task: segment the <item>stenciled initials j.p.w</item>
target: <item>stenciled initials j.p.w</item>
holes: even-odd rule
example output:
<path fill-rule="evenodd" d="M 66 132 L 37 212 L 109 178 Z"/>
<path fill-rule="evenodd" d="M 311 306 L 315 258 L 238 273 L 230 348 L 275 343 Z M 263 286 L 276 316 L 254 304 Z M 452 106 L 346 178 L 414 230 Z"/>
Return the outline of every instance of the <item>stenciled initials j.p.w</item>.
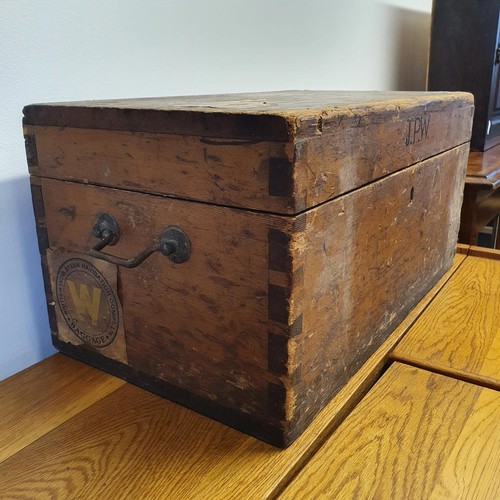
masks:
<path fill-rule="evenodd" d="M 407 126 L 405 136 L 405 145 L 408 146 L 422 141 L 427 139 L 429 130 L 430 120 L 430 115 L 423 115 L 413 118 L 407 119 Z"/>

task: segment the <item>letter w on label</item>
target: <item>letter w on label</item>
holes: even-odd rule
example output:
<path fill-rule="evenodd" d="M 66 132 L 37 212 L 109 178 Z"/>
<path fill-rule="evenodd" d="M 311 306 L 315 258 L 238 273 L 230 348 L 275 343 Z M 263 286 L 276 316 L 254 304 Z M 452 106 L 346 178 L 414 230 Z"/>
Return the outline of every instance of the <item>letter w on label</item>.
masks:
<path fill-rule="evenodd" d="M 66 282 L 73 302 L 80 320 L 80 321 L 84 321 L 86 312 L 90 317 L 93 325 L 96 327 L 99 316 L 101 289 L 92 287 L 92 299 L 90 295 L 89 288 L 84 284 L 79 284 L 79 293 L 74 282 L 68 279 Z"/>

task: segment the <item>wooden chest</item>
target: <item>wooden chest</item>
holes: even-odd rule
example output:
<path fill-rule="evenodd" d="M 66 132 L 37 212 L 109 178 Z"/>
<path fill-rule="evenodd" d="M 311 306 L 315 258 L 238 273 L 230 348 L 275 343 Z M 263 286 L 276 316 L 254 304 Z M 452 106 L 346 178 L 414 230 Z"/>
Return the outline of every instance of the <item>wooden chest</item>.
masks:
<path fill-rule="evenodd" d="M 53 342 L 62 351 L 280 447 L 291 443 L 335 393 L 339 390 L 451 264 L 456 241 L 473 111 L 472 95 L 462 93 L 286 92 L 30 105 L 24 109 L 25 138 Z"/>

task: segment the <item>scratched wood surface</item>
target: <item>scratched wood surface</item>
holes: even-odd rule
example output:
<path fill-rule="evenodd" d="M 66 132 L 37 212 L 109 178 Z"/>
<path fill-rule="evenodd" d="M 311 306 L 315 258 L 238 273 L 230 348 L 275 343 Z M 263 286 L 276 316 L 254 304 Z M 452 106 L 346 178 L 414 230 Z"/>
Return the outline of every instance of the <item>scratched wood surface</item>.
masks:
<path fill-rule="evenodd" d="M 124 259 L 136 255 L 155 240 L 164 228 L 173 225 L 185 231 L 191 242 L 192 251 L 188 262 L 176 265 L 158 252 L 135 269 L 118 268 L 120 286 L 119 297 L 122 305 L 128 363 L 132 368 L 203 397 L 224 407 L 243 411 L 263 420 L 273 420 L 268 414 L 267 382 L 279 382 L 279 375 L 268 372 L 268 233 L 270 229 L 289 231 L 292 222 L 282 217 L 250 212 L 121 190 L 67 183 L 61 188 L 61 181 L 42 178 L 45 217 L 49 231 L 49 247 L 63 256 L 69 250 L 84 256 L 97 240 L 90 232 L 98 212 L 112 213 L 120 225 L 120 241 L 107 251 Z"/>
<path fill-rule="evenodd" d="M 457 498 L 494 499 L 500 496 L 500 392 L 395 362 L 361 402 L 311 459 L 281 495 L 279 499 L 344 498 Z"/>
<path fill-rule="evenodd" d="M 370 185 L 308 212 L 305 216 L 305 230 L 296 237 L 295 272 L 302 277 L 295 280 L 290 309 L 291 319 L 301 321 L 302 333 L 293 336 L 288 344 L 293 367 L 299 367 L 300 373 L 293 388 L 297 407 L 295 414 L 299 427 L 338 390 L 405 316 L 419 299 L 451 264 L 455 250 L 455 240 L 458 229 L 464 170 L 468 149 L 462 146 Z M 411 245 L 406 243 L 411 232 Z"/>
<path fill-rule="evenodd" d="M 258 209 L 274 212 L 287 212 L 288 197 L 269 195 L 269 165 L 276 159 L 293 157 L 293 147 L 285 142 L 261 141 L 237 141 L 229 144 L 225 141 L 209 141 L 193 136 L 93 129 L 49 127 L 29 127 L 29 133 L 35 135 L 38 162 L 37 173 L 44 176 L 81 182 L 85 180 L 100 185 L 174 196 L 185 199 L 196 199 L 212 203 Z"/>
<path fill-rule="evenodd" d="M 410 330 L 392 354 L 394 359 L 455 376 L 480 384 L 500 389 L 500 259 L 469 256 L 461 268 Z M 500 251 L 488 250 L 485 255 L 500 256 Z M 474 248 L 472 253 L 482 255 Z"/>
<path fill-rule="evenodd" d="M 353 106 L 392 101 L 398 101 L 403 94 L 410 100 L 426 99 L 430 102 L 437 99 L 444 100 L 460 100 L 464 98 L 465 93 L 435 92 L 361 91 L 301 90 L 285 90 L 281 91 L 201 95 L 99 100 L 37 104 L 27 106 L 25 115 L 35 120 L 38 115 L 45 116 L 55 116 L 56 111 L 60 108 L 68 109 L 79 108 L 146 110 L 178 110 L 193 111 L 193 108 L 210 112 L 217 109 L 238 113 L 242 110 L 263 113 L 276 111 L 284 115 L 302 112 L 307 115 L 312 110 L 321 110 L 326 106 L 336 107 L 341 106 Z"/>
<path fill-rule="evenodd" d="M 29 106 L 25 108 L 25 131 L 31 174 L 161 194 L 280 213 L 297 213 L 422 160 L 469 141 L 473 108 L 471 96 L 465 93 L 349 92 L 295 92 L 271 93 L 74 103 Z"/>
<path fill-rule="evenodd" d="M 5 380 L 0 382 L 0 463 L 90 406 L 122 386 L 126 382 L 86 365 L 76 363 L 62 354 L 57 354 Z"/>
<path fill-rule="evenodd" d="M 465 255 L 457 253 L 453 266 L 411 312 L 387 340 L 370 358 L 331 402 L 317 416 L 305 433 L 286 450 L 280 450 L 128 384 L 116 392 L 83 411 L 84 407 L 77 407 L 69 423 L 62 420 L 54 427 L 44 427 L 36 414 L 30 414 L 30 426 L 42 429 L 29 446 L 16 448 L 17 453 L 0 465 L 0 497 L 42 498 L 46 496 L 65 498 L 71 497 L 102 498 L 103 492 L 121 497 L 204 498 L 272 498 L 319 447 L 324 440 L 360 400 L 379 376 L 390 351 L 464 261 Z M 36 372 L 38 401 L 52 401 L 60 386 L 44 382 L 54 376 L 60 381 L 61 363 L 54 364 L 54 359 L 62 359 L 76 379 L 85 381 L 88 366 L 57 354 L 39 364 Z M 9 380 L 6 393 L 7 406 L 18 399 L 17 392 L 22 386 L 18 381 L 19 373 Z M 57 414 L 42 413 L 40 419 L 60 418 Z M 30 407 L 31 399 L 23 399 L 21 409 Z M 8 427 L 4 427 L 6 439 L 12 440 Z M 48 404 L 56 413 L 59 407 Z M 15 439 L 24 439 L 22 431 Z M 47 366 L 48 376 L 43 372 Z"/>

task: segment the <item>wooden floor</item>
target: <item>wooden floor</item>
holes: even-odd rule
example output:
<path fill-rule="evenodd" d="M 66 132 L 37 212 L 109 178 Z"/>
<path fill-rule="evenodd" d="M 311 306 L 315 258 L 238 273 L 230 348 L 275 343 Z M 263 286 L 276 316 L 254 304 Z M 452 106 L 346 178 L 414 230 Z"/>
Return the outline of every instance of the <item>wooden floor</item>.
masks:
<path fill-rule="evenodd" d="M 500 499 L 500 252 L 463 247 L 452 268 L 294 444 L 282 451 L 58 353 L 54 356 L 0 383 L 0 498 L 131 499 L 336 498 L 471 498 Z"/>

